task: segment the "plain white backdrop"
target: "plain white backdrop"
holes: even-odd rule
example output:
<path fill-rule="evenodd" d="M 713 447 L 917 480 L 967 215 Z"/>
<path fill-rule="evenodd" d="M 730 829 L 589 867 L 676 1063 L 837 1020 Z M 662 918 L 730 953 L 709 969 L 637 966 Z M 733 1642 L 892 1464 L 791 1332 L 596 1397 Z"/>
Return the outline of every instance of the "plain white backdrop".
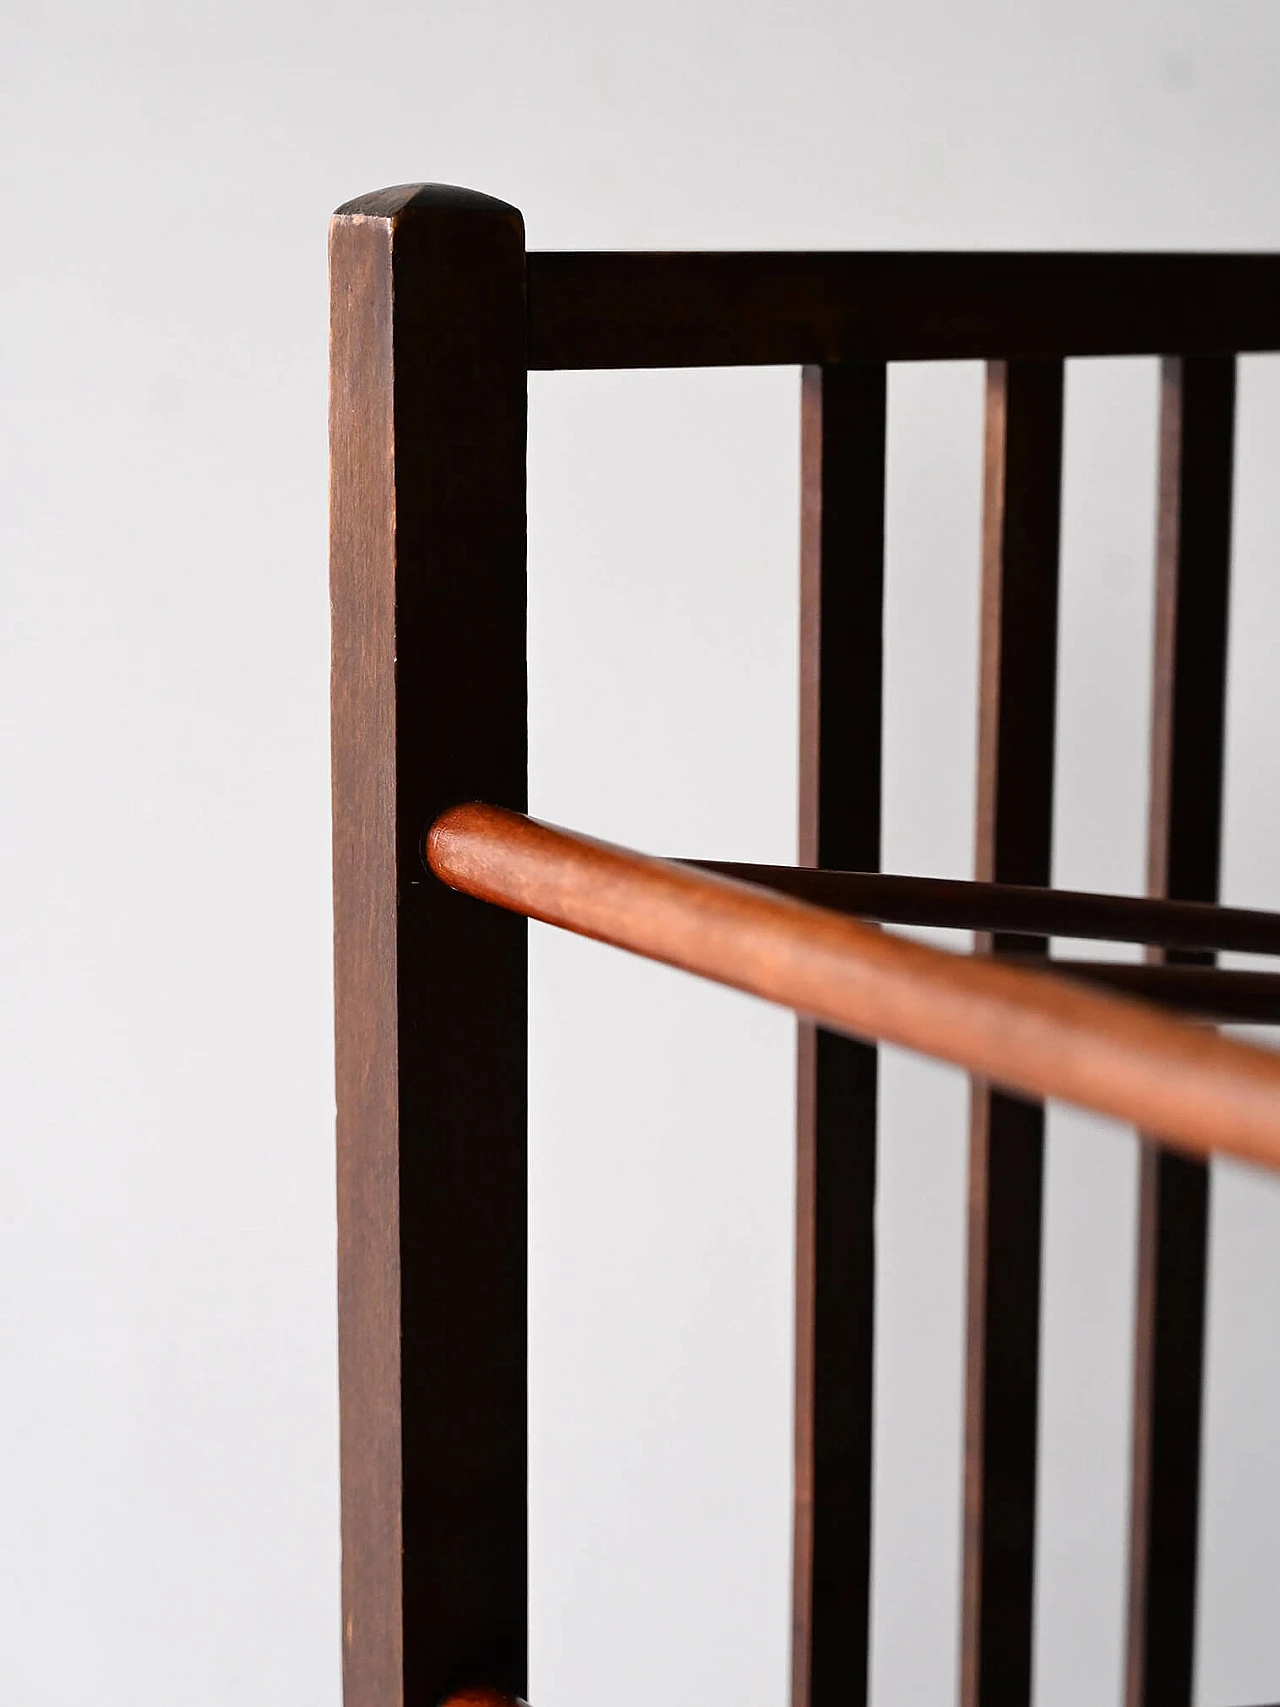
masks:
<path fill-rule="evenodd" d="M 646 8 L 511 0 L 9 3 L 0 68 L 6 206 L 0 286 L 0 802 L 0 1702 L 28 1707 L 336 1707 L 339 1689 L 325 586 L 325 223 L 354 193 L 421 177 L 472 185 L 523 208 L 531 247 L 1276 247 L 1280 242 L 1280 13 L 1272 2 L 653 0 Z M 727 1699 L 783 1707 L 787 1640 L 792 1031 L 784 1015 L 539 930 L 533 945 L 532 1694 L 539 1707 Z M 794 372 L 537 376 L 530 389 L 532 799 L 546 815 L 665 851 L 786 861 L 794 851 L 798 381 Z M 873 1680 L 876 1707 L 955 1697 L 965 1085 L 954 1073 L 886 1059 Z M 1055 1110 L 1049 1159 L 1036 1701 L 1119 1703 L 1133 1201 L 1132 1140 Z M 1057 880 L 1079 886 L 1139 887 L 1154 487 L 1153 364 L 1076 364 L 1069 373 Z M 891 381 L 887 862 L 899 870 L 970 872 L 981 372 L 965 367 L 895 370 Z M 1216 1175 L 1198 1701 L 1228 1707 L 1280 1696 L 1273 1584 L 1280 1571 L 1280 1193 L 1238 1171 Z M 1256 359 L 1242 373 L 1226 897 L 1279 907 L 1280 373 Z"/>

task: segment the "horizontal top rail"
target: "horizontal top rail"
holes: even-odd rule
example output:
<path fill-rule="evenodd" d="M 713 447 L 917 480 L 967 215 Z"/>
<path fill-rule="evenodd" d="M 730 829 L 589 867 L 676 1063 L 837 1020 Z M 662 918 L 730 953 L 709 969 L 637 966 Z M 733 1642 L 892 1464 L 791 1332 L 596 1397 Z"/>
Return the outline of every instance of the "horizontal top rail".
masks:
<path fill-rule="evenodd" d="M 853 252 L 624 252 L 532 253 L 528 255 L 528 361 L 530 369 L 568 369 L 827 364 L 857 360 L 1026 359 L 1113 355 L 1204 355 L 1280 349 L 1280 254 Z"/>
<path fill-rule="evenodd" d="M 1087 989 L 1063 977 L 957 955 L 895 937 L 850 918 L 773 892 L 583 837 L 495 807 L 472 803 L 445 811 L 428 830 L 425 853 L 435 875 L 465 893 L 794 1008 L 828 1027 L 896 1044 L 952 1062 L 1019 1093 L 1059 1098 L 1135 1124 L 1200 1156 L 1221 1153 L 1280 1169 L 1280 1057 L 1171 1018 L 1142 1003 Z"/>
<path fill-rule="evenodd" d="M 770 888 L 853 916 L 898 924 L 1135 943 L 1215 952 L 1234 951 L 1280 955 L 1280 914 L 1213 904 L 900 875 L 698 860 L 687 863 L 728 877 Z"/>

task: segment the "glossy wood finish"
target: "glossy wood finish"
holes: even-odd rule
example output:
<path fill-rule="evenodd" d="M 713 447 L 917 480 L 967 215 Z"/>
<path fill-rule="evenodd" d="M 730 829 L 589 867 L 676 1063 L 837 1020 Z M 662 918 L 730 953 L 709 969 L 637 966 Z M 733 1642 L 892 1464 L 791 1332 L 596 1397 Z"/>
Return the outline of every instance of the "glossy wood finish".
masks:
<path fill-rule="evenodd" d="M 874 1316 L 877 1056 L 874 1047 L 800 1021 L 798 1036 L 798 1093 L 793 1674 L 792 1707 L 862 1707 L 867 1694 L 872 1518 L 872 1393 Z M 805 864 L 877 868 L 880 860 L 881 737 L 886 374 L 882 363 L 806 369 L 802 383 L 800 859 Z"/>
<path fill-rule="evenodd" d="M 1280 1169 L 1280 1056 L 1188 1024 L 1139 1002 L 1096 992 L 1045 971 L 930 948 L 778 894 L 601 842 L 485 804 L 449 808 L 431 827 L 426 842 L 429 866 L 442 881 L 472 896 L 787 1006 L 829 1027 L 928 1053 L 1029 1096 L 1055 1097 L 1121 1120 L 1141 1120 L 1192 1155 L 1221 1154 Z"/>
<path fill-rule="evenodd" d="M 1170 350 L 1203 356 L 1280 348 L 1280 257 L 1271 255 L 1024 254 L 924 253 L 536 253 L 529 256 L 529 365 L 539 369 L 830 364 L 853 361 L 1007 358 L 1033 360 L 1078 355 L 1162 354 Z"/>
<path fill-rule="evenodd" d="M 688 862 L 738 880 L 758 884 L 853 916 L 890 923 L 1024 935 L 1129 942 L 1212 952 L 1227 950 L 1280 955 L 1280 914 L 1206 904 L 1076 892 L 1032 886 L 970 882 L 856 871 L 822 870 L 722 861 Z"/>
<path fill-rule="evenodd" d="M 450 1696 L 440 1707 L 527 1707 L 523 1700 L 493 1689 L 484 1687 L 468 1687 Z"/>
<path fill-rule="evenodd" d="M 1218 895 L 1221 837 L 1236 364 L 1224 359 L 1168 359 L 1162 374 L 1161 433 L 1148 886 L 1152 895 L 1212 903 Z M 1193 1681 L 1209 1181 L 1206 1169 L 1148 1143 L 1142 1153 L 1136 1322 L 1129 1622 L 1126 1685 L 1127 1707 L 1191 1707 Z M 1169 959 L 1206 959 L 1172 952 Z"/>
<path fill-rule="evenodd" d="M 420 829 L 447 801 L 478 792 L 516 808 L 525 804 L 525 324 L 523 228 L 517 211 L 480 195 L 428 186 L 383 192 L 341 208 L 332 223 L 332 518 L 334 841 L 344 1678 L 346 1707 L 433 1707 L 452 1687 L 477 1681 L 521 1693 L 525 1679 L 525 1174 L 526 932 L 522 921 L 447 892 L 421 867 Z"/>
<path fill-rule="evenodd" d="M 1027 1707 L 1030 1702 L 1036 1481 L 1041 1206 L 1043 1183 L 1043 1107 L 973 1082 L 970 1125 L 961 1684 L 961 1707 Z M 988 369 L 985 454 L 976 868 L 979 881 L 1045 886 L 1050 876 L 1055 713 L 1064 364 L 1053 362 L 993 362 Z M 1046 939 L 998 935 L 982 943 L 999 951 L 1035 956 L 1047 952 Z"/>

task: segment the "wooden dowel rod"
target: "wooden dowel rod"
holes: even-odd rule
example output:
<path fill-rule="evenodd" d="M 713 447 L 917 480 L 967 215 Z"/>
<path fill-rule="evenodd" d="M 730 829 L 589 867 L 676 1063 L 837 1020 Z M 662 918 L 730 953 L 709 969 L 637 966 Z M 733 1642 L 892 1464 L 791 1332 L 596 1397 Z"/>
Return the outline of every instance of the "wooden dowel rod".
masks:
<path fill-rule="evenodd" d="M 834 1029 L 895 1044 L 954 1063 L 1025 1096 L 1059 1098 L 1153 1131 L 1195 1155 L 1222 1154 L 1280 1169 L 1280 1057 L 1187 1024 L 1130 999 L 1088 990 L 1064 978 L 926 947 L 782 895 L 622 849 L 488 805 L 452 807 L 431 825 L 425 850 L 431 870 L 451 887 L 517 912 L 638 953 L 795 1009 Z"/>
<path fill-rule="evenodd" d="M 1220 970 L 1214 967 L 1132 964 L 1058 959 L 1041 963 L 1062 975 L 1078 981 L 1115 990 L 1216 1024 L 1280 1024 L 1280 973 Z M 1028 963 L 1022 955 L 996 955 L 994 959 L 1023 966 Z"/>
<path fill-rule="evenodd" d="M 1187 901 L 1172 901 L 1048 889 L 1021 885 L 699 860 L 687 862 L 699 868 L 778 891 L 848 915 L 889 923 L 1157 945 L 1185 949 L 1280 954 L 1280 914 Z"/>
<path fill-rule="evenodd" d="M 450 1694 L 440 1707 L 528 1707 L 528 1703 L 521 1698 L 487 1686 L 470 1686 Z"/>

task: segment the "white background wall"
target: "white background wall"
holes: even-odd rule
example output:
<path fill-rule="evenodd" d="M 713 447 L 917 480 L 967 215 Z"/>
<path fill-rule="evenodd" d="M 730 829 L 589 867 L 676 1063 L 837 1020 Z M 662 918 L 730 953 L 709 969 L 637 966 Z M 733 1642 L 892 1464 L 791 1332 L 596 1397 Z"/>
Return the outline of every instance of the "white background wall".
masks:
<path fill-rule="evenodd" d="M 645 8 L 513 1 L 11 4 L 0 54 L 0 129 L 7 168 L 0 294 L 0 801 L 0 1702 L 31 1707 L 335 1707 L 338 1653 L 325 588 L 325 218 L 336 202 L 384 184 L 431 176 L 497 193 L 525 210 L 531 247 L 1278 246 L 1280 13 L 1268 0 L 1115 4 L 657 0 Z M 532 1681 L 538 1707 L 730 1699 L 781 1707 L 786 1659 L 791 1029 L 783 1016 L 591 947 L 534 933 Z M 535 808 L 658 849 L 786 860 L 793 854 L 797 388 L 792 372 L 536 377 L 531 394 L 532 735 Z M 958 1076 L 891 1057 L 885 1066 L 875 1707 L 951 1701 L 955 1671 L 964 1088 Z M 1050 1156 L 1037 1699 L 1046 1707 L 1118 1703 L 1134 1158 L 1126 1138 L 1055 1113 Z M 1068 409 L 1059 881 L 1139 886 L 1154 467 L 1154 370 L 1139 362 L 1072 368 Z M 891 395 L 888 863 L 961 876 L 970 870 L 980 373 L 966 368 L 894 371 Z M 1280 1696 L 1273 1584 L 1280 1567 L 1280 1194 L 1225 1170 L 1216 1179 L 1200 1700 L 1213 1707 Z M 1257 360 L 1244 371 L 1226 883 L 1229 899 L 1280 907 L 1280 780 L 1275 741 L 1280 374 Z"/>

